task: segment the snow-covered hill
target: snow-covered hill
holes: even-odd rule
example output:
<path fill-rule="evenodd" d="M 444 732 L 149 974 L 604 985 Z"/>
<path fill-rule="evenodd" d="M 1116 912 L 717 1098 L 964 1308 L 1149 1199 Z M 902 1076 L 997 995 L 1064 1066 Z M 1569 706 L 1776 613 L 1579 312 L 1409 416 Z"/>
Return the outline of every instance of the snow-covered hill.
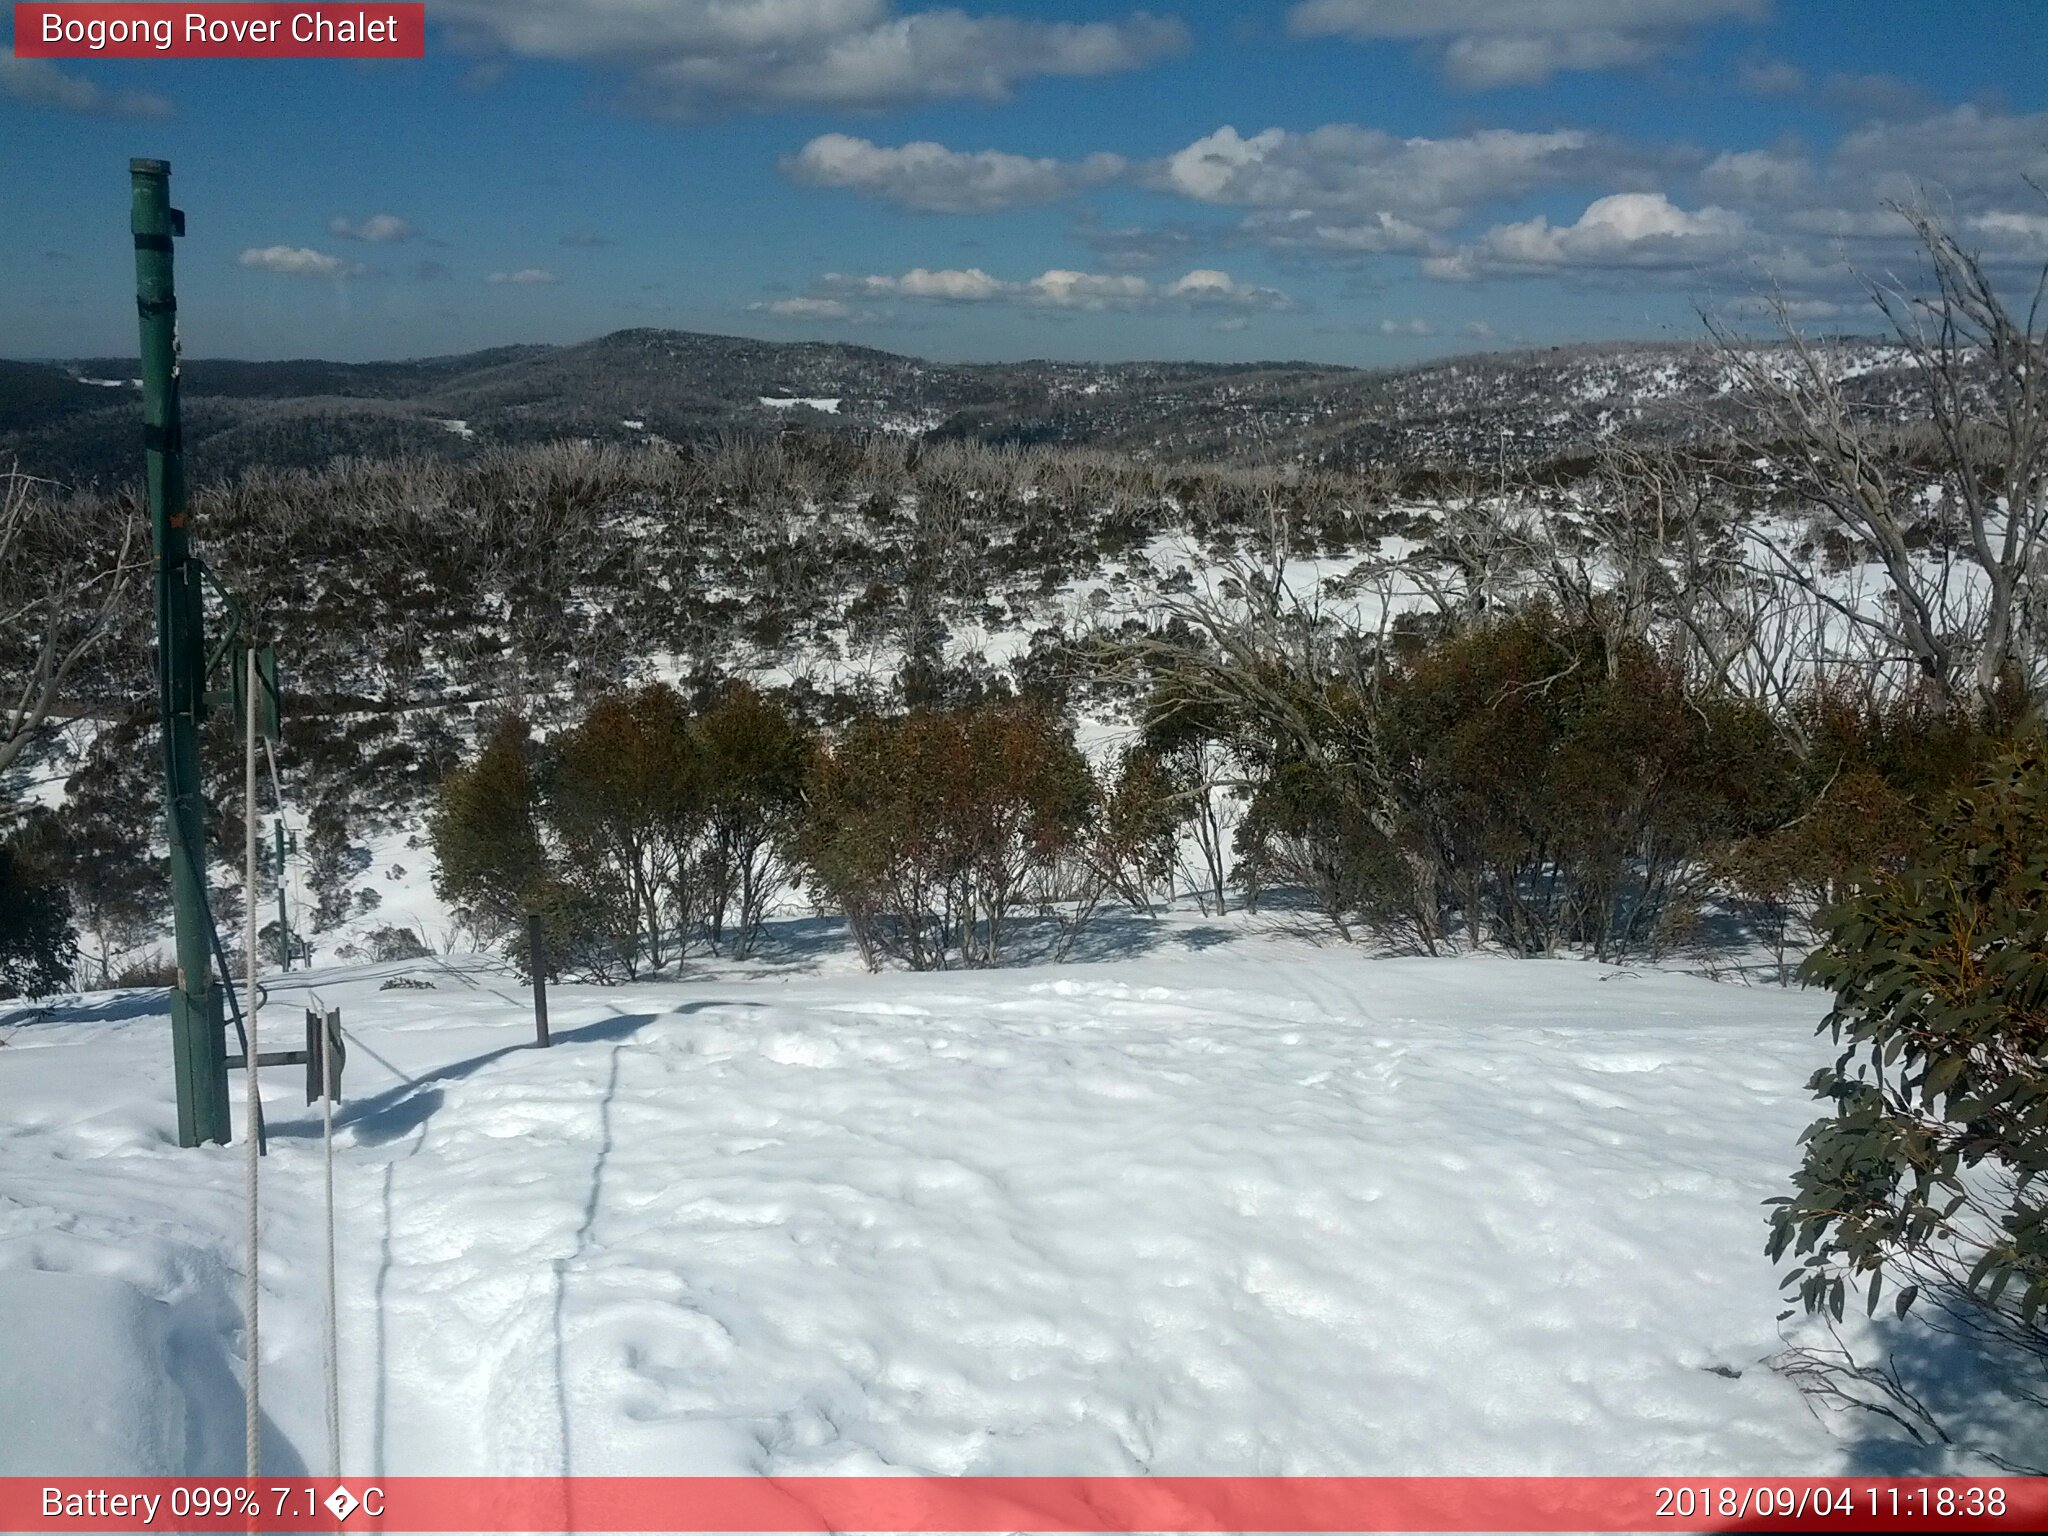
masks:
<path fill-rule="evenodd" d="M 1822 1056 L 1813 995 L 1572 961 L 1392 960 L 1310 943 L 1277 918 L 1177 916 L 1107 931 L 1088 964 L 972 973 L 862 975 L 833 923 L 780 923 L 766 959 L 637 987 L 556 990 L 553 1050 L 534 1051 L 525 992 L 493 961 L 437 960 L 277 977 L 268 1029 L 291 1034 L 306 999 L 341 1007 L 352 1039 L 337 1156 L 344 1461 L 348 1473 L 919 1472 L 950 1473 L 1813 1473 L 1909 1465 L 1849 1424 L 1824 1423 L 1764 1360 L 1782 1346 L 1760 1201 L 1783 1188 L 1811 1105 L 1802 1084 Z M 240 1452 L 242 1149 L 177 1150 L 161 995 L 89 995 L 8 1031 L 0 1053 L 0 1309 L 13 1321 L 0 1364 L 0 1472 L 236 1471 Z M 263 1376 L 270 1470 L 322 1469 L 319 1128 L 288 1068 L 265 1077 L 274 1148 L 264 1167 Z"/>

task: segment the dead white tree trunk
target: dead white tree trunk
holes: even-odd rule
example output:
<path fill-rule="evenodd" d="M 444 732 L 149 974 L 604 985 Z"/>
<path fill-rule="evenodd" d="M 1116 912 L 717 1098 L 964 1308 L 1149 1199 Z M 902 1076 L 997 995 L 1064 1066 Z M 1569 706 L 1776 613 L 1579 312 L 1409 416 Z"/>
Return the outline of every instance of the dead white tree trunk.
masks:
<path fill-rule="evenodd" d="M 101 504 L 66 507 L 59 503 L 50 484 L 13 470 L 0 474 L 0 773 L 6 773 L 63 704 L 65 692 L 81 666 L 118 623 L 125 605 L 136 599 L 137 576 L 147 557 L 138 547 L 138 518 L 129 507 L 111 513 Z"/>

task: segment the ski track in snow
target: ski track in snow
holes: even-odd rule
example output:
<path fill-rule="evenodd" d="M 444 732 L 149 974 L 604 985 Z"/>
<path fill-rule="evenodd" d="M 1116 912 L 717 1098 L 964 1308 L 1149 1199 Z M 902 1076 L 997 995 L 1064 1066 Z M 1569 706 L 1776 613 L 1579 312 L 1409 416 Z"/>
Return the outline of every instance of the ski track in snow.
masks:
<path fill-rule="evenodd" d="M 1783 1189 L 1813 1107 L 1801 1085 L 1821 1056 L 1815 995 L 1565 961 L 1399 960 L 1176 917 L 1183 951 L 1095 964 L 920 975 L 705 967 L 685 981 L 553 991 L 554 1049 L 533 1051 L 524 991 L 485 962 L 368 967 L 278 979 L 268 1038 L 292 1031 L 303 987 L 340 1006 L 353 1039 L 338 1139 L 345 1467 L 349 1473 L 1554 1473 L 1821 1472 L 1840 1466 L 1842 1443 L 1760 1359 L 1779 1346 L 1761 1200 Z M 166 1020 L 154 996 L 103 993 L 15 1031 L 0 1055 L 0 1306 L 70 1308 L 0 1365 L 0 1472 L 238 1469 L 242 1149 L 175 1149 Z M 290 1067 L 268 1073 L 263 1342 L 270 1471 L 321 1470 L 319 1130 Z M 436 991 L 379 991 L 381 978 L 409 968 Z"/>

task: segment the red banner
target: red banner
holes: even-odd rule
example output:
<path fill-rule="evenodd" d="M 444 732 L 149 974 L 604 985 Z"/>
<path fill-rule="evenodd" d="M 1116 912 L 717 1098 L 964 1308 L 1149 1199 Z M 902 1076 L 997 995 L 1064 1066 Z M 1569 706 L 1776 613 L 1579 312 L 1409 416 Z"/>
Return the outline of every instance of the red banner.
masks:
<path fill-rule="evenodd" d="M 1828 1478 L 982 1477 L 540 1478 L 182 1479 L 0 1478 L 0 1530 L 15 1532 L 1002 1532 L 1394 1532 L 2011 1531 L 2048 1529 L 2048 1480 Z"/>
<path fill-rule="evenodd" d="M 425 43 L 424 3 L 311 4 L 231 3 L 209 0 L 195 4 L 66 3 L 14 4 L 14 51 L 17 58 L 69 58 L 162 59 L 423 58 Z"/>

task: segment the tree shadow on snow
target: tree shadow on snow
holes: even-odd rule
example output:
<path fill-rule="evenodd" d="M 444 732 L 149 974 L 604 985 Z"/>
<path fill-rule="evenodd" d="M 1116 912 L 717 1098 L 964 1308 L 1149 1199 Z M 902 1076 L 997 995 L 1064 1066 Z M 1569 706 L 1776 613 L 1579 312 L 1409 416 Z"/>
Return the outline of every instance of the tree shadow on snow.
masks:
<path fill-rule="evenodd" d="M 1844 1455 L 1848 1475 L 1886 1476 L 1985 1475 L 1997 1469 L 1985 1454 L 2001 1457 L 2030 1472 L 2048 1466 L 2038 1402 L 2047 1385 L 2042 1364 L 2002 1344 L 1909 1318 L 1905 1323 L 1883 1326 L 1867 1360 L 1882 1360 L 1899 1387 L 1924 1413 L 1903 1406 L 1898 1398 L 1869 1386 L 1859 1387 L 1857 1396 L 1880 1407 L 1859 1412 Z"/>
<path fill-rule="evenodd" d="M 350 1131 L 355 1145 L 376 1146 L 393 1142 L 423 1127 L 445 1102 L 445 1092 L 437 1085 L 468 1078 L 493 1062 L 539 1048 L 534 1042 L 524 1041 L 490 1050 L 415 1076 L 379 1093 L 344 1104 L 335 1117 L 335 1129 Z M 712 1008 L 759 1008 L 762 1004 L 703 999 L 657 1013 L 623 1014 L 550 1032 L 552 1047 L 620 1041 L 659 1019 L 683 1017 Z M 317 1119 L 308 1118 L 269 1126 L 270 1136 L 279 1139 L 318 1138 L 323 1132 Z"/>
<path fill-rule="evenodd" d="M 18 1011 L 0 1017 L 0 1028 L 24 1028 L 39 1024 L 72 1024 L 122 1021 L 152 1016 L 168 1016 L 170 1009 L 169 990 L 151 988 L 99 994 L 64 998 L 43 1004 L 27 1004 Z"/>
<path fill-rule="evenodd" d="M 1008 940 L 1012 963 L 1024 964 L 1056 962 L 1090 963 L 1133 959 L 1152 954 L 1201 952 L 1231 942 L 1236 935 L 1231 929 L 1214 924 L 1192 925 L 1168 922 L 1142 913 L 1121 910 L 1099 915 L 1074 938 L 1063 957 L 1057 954 L 1061 934 L 1048 919 L 1019 919 L 1015 932 Z"/>

